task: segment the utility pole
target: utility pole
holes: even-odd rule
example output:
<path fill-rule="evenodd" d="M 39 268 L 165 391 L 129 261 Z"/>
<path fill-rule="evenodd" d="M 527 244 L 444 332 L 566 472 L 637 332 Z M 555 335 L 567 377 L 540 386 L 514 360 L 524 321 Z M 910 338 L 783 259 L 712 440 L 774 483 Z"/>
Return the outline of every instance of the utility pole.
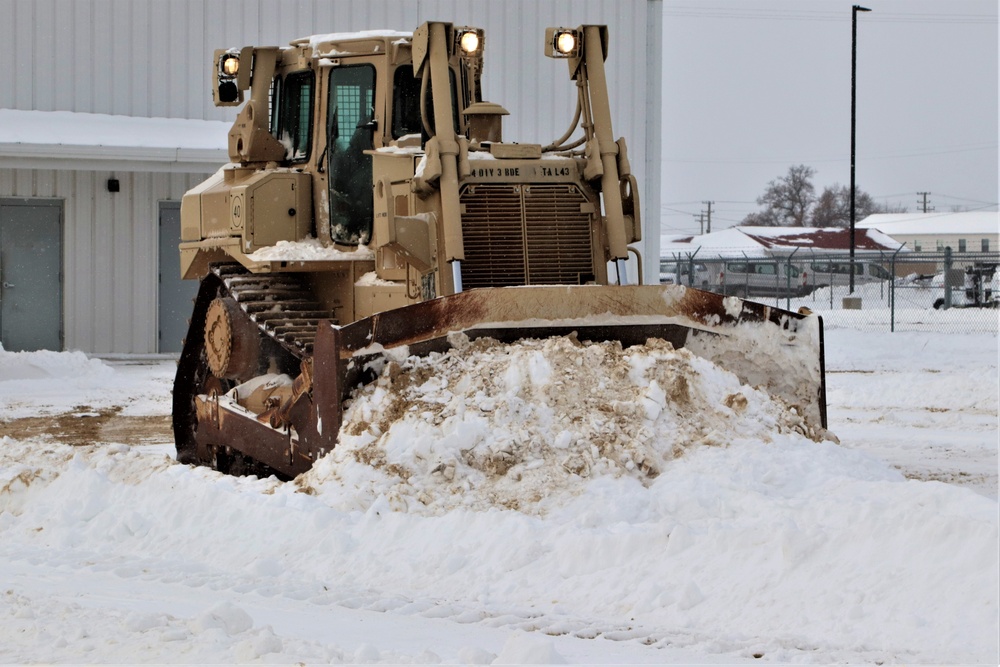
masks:
<path fill-rule="evenodd" d="M 850 262 L 849 293 L 853 295 L 855 287 L 854 269 L 855 263 L 855 246 L 856 224 L 855 197 L 855 153 L 856 131 L 856 78 L 857 12 L 870 12 L 871 9 L 857 5 L 852 5 L 852 49 L 851 72 L 851 107 L 850 186 Z"/>
<path fill-rule="evenodd" d="M 932 193 L 928 192 L 917 192 L 917 194 L 922 196 L 922 202 L 917 201 L 922 207 L 922 212 L 925 213 L 931 212 L 935 210 L 933 207 L 929 207 L 928 202 L 928 196 Z"/>
<path fill-rule="evenodd" d="M 707 224 L 707 229 L 706 233 L 711 233 L 711 223 L 712 205 L 716 202 L 712 201 L 703 201 L 703 203 L 707 205 L 707 212 L 706 216 Z"/>
<path fill-rule="evenodd" d="M 699 233 L 702 235 L 705 233 L 704 228 L 705 217 L 703 212 L 695 216 L 694 217 L 699 221 L 700 231 Z"/>

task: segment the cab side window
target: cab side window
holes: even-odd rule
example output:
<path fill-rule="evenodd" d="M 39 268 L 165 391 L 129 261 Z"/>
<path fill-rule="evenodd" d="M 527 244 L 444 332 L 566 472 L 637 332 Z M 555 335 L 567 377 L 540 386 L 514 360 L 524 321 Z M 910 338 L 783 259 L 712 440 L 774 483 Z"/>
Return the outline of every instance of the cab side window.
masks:
<path fill-rule="evenodd" d="M 403 136 L 422 133 L 423 129 L 421 122 L 419 106 L 420 102 L 420 81 L 413 76 L 412 66 L 406 65 L 396 69 L 394 76 L 394 92 L 392 122 L 392 137 L 397 139 Z"/>
<path fill-rule="evenodd" d="M 282 79 L 276 76 L 272 81 L 269 98 L 269 132 L 276 138 L 280 138 L 279 121 L 280 116 L 279 112 L 281 101 L 281 93 Z"/>
<path fill-rule="evenodd" d="M 303 162 L 309 158 L 312 129 L 312 108 L 314 84 L 314 74 L 310 71 L 291 73 L 286 76 L 283 83 L 276 83 L 273 90 L 277 91 L 278 115 L 276 126 L 277 131 L 276 136 L 286 148 L 286 159 L 293 162 Z"/>
<path fill-rule="evenodd" d="M 425 134 L 421 119 L 420 96 L 421 82 L 419 78 L 414 78 L 412 66 L 404 65 L 396 69 L 394 76 L 394 92 L 392 116 L 392 136 L 397 139 L 408 134 Z M 455 72 L 449 68 L 449 74 L 452 102 L 452 118 L 455 128 L 462 128 L 459 111 L 457 84 Z M 434 130 L 433 84 L 429 82 L 427 87 L 426 98 L 427 125 Z"/>

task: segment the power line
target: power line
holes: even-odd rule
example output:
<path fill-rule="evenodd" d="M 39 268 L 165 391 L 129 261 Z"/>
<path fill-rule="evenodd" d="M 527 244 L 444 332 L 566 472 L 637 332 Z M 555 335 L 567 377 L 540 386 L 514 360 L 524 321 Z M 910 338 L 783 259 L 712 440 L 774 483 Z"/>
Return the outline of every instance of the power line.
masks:
<path fill-rule="evenodd" d="M 998 204 L 998 202 L 991 202 L 969 198 L 955 196 L 944 194 L 940 194 L 936 195 L 940 198 L 954 199 L 956 200 L 967 201 L 975 203 L 986 204 L 984 205 L 994 206 Z"/>
<path fill-rule="evenodd" d="M 738 7 L 675 6 L 663 7 L 664 16 L 683 18 L 695 18 L 800 21 L 831 22 L 844 22 L 848 19 L 843 13 L 819 10 L 785 9 L 779 10 Z M 866 18 L 866 23 L 870 21 L 886 23 L 970 24 L 993 25 L 997 24 L 997 16 L 986 14 L 918 13 L 889 12 Z"/>
<path fill-rule="evenodd" d="M 756 160 L 746 159 L 684 159 L 664 158 L 661 162 L 670 163 L 693 164 L 802 164 L 848 162 L 850 157 L 845 157 L 809 159 L 799 158 L 768 158 Z M 886 160 L 939 155 L 979 151 L 995 149 L 999 146 L 996 142 L 985 144 L 980 144 L 950 149 L 931 149 L 876 155 L 859 155 L 857 159 L 872 160 Z"/>

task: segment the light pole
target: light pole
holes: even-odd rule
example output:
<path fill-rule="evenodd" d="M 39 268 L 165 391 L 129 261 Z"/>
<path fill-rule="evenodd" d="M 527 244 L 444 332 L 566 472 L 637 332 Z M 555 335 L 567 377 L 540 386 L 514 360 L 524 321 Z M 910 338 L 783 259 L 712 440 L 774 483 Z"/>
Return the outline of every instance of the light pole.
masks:
<path fill-rule="evenodd" d="M 850 159 L 850 266 L 849 293 L 853 294 L 855 285 L 854 269 L 855 265 L 855 233 L 856 223 L 855 200 L 855 152 L 856 130 L 856 54 L 857 32 L 857 12 L 870 12 L 870 9 L 857 5 L 852 5 L 852 48 L 851 81 L 851 136 Z"/>

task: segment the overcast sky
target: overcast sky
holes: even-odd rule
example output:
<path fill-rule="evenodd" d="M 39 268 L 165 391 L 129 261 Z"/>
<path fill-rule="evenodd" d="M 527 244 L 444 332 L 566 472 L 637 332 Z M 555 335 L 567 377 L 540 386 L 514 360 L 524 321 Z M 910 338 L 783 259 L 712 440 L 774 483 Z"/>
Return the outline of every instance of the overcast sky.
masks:
<path fill-rule="evenodd" d="M 713 200 L 713 230 L 731 226 L 759 207 L 755 201 L 770 181 L 785 174 L 791 164 L 806 164 L 816 169 L 816 192 L 836 183 L 847 185 L 850 178 L 851 2 L 827 0 L 665 0 L 664 7 L 662 233 L 696 233 L 703 200 Z M 996 209 L 998 198 L 998 6 L 996 0 L 874 0 L 860 3 L 873 11 L 858 14 L 856 184 L 881 202 L 919 210 L 917 191 L 930 191 L 929 203 L 939 211 Z"/>

